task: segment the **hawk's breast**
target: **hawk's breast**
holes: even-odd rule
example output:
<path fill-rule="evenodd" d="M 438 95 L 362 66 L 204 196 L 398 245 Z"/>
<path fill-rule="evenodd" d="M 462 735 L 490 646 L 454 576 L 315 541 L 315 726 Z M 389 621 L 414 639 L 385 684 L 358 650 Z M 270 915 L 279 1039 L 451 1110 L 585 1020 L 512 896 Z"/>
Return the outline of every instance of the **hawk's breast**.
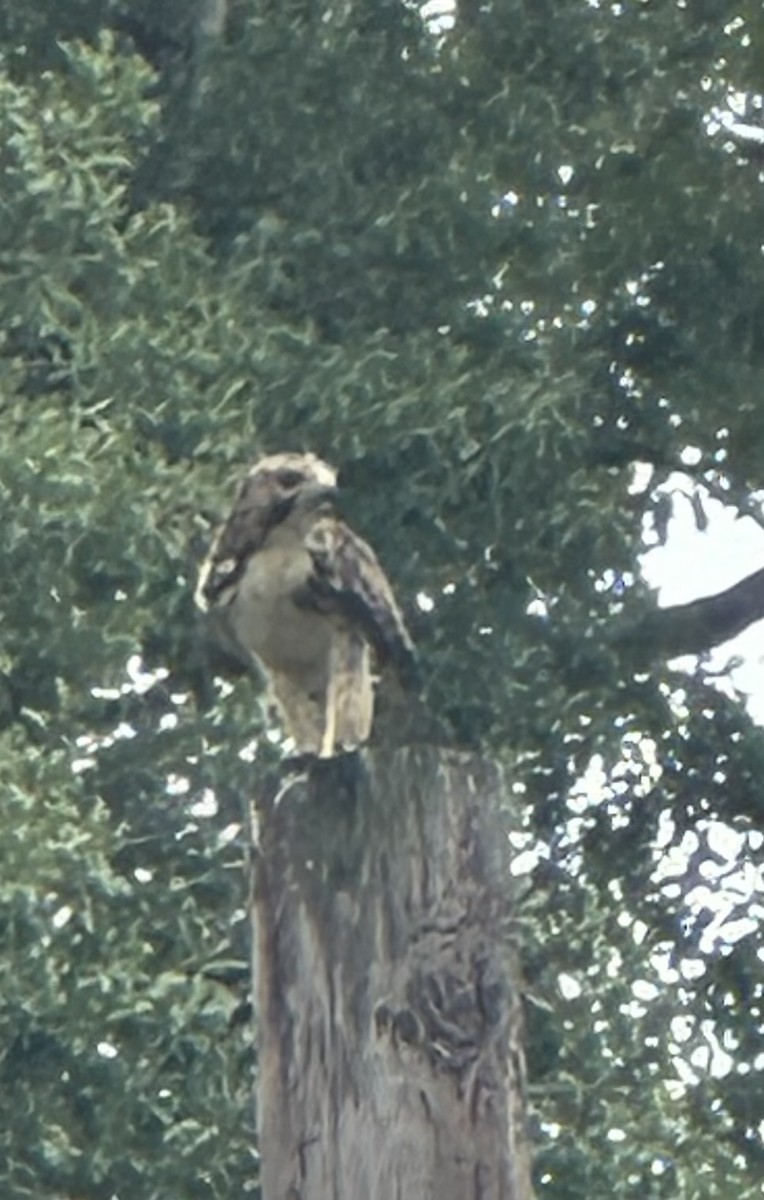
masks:
<path fill-rule="evenodd" d="M 327 663 L 336 630 L 333 621 L 324 615 L 297 606 L 293 598 L 312 573 L 312 561 L 301 540 L 296 538 L 266 546 L 251 557 L 243 576 L 230 615 L 235 634 L 239 641 L 259 658 L 267 668 L 287 674 L 323 669 Z"/>

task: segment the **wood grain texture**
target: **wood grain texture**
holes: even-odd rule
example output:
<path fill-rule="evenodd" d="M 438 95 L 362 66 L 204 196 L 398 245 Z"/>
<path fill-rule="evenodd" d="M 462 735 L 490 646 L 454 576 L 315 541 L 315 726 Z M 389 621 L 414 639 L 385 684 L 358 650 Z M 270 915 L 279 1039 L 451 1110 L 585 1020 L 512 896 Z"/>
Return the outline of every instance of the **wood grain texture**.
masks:
<path fill-rule="evenodd" d="M 525 1142 L 519 997 L 506 944 L 509 914 L 506 839 L 496 812 L 502 777 L 494 766 L 474 757 L 422 747 L 314 763 L 305 774 L 274 787 L 258 811 L 260 829 L 254 864 L 254 926 L 260 1046 L 258 1107 L 265 1200 L 530 1200 L 530 1186 Z"/>

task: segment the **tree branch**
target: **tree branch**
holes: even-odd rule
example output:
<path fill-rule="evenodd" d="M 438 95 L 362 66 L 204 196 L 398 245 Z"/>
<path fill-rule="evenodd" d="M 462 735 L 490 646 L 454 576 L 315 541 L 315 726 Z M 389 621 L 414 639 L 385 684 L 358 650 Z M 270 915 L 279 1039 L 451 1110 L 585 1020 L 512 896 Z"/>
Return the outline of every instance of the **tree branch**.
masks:
<path fill-rule="evenodd" d="M 729 507 L 734 507 L 741 516 L 749 517 L 764 529 L 764 514 L 761 504 L 752 500 L 748 492 L 741 495 L 733 495 L 716 480 L 708 478 L 704 475 L 696 476 L 691 474 L 698 484 L 703 487 L 711 498 Z"/>
<path fill-rule="evenodd" d="M 764 567 L 722 592 L 686 603 L 655 610 L 618 635 L 617 642 L 641 660 L 701 653 L 734 637 L 756 621 L 764 617 Z"/>

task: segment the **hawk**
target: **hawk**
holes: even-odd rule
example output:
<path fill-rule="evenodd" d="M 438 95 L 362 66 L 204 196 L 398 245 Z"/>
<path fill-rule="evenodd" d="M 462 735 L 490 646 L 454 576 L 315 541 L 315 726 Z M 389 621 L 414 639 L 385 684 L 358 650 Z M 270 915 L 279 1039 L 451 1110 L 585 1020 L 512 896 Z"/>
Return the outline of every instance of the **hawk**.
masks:
<path fill-rule="evenodd" d="M 243 481 L 229 517 L 217 535 L 199 577 L 196 599 L 201 608 L 218 610 L 228 635 L 266 670 L 272 696 L 298 751 L 327 758 L 362 745 L 370 735 L 373 713 L 372 652 L 380 666 L 392 665 L 404 687 L 412 684 L 415 674 L 415 651 L 389 583 L 372 549 L 347 526 L 337 513 L 336 470 L 313 454 L 281 453 L 258 460 Z"/>

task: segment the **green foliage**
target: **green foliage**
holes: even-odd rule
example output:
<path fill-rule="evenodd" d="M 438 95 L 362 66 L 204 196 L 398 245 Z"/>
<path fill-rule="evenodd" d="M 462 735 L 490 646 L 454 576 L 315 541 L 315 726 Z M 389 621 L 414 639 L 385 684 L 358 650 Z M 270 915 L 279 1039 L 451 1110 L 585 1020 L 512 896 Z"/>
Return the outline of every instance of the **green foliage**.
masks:
<path fill-rule="evenodd" d="M 735 858 L 750 873 L 760 866 L 762 736 L 738 704 L 712 688 L 702 663 L 688 673 L 658 661 L 638 675 L 617 636 L 656 606 L 638 571 L 645 527 L 664 528 L 672 500 L 656 490 L 697 446 L 694 481 L 743 504 L 764 475 L 759 393 L 762 369 L 761 181 L 754 151 L 713 130 L 730 90 L 761 91 L 764 29 L 757 5 L 464 1 L 453 29 L 437 34 L 408 3 L 235 0 L 221 44 L 201 44 L 195 7 L 83 0 L 77 4 L 0 5 L 0 411 L 0 496 L 6 563 L 0 582 L 0 731 L 7 834 L 0 852 L 3 909 L 2 1116 L 9 1148 L 0 1188 L 7 1197 L 224 1197 L 257 1186 L 249 1126 L 251 1043 L 246 1021 L 242 805 L 270 757 L 261 700 L 251 679 L 216 680 L 190 598 L 197 561 L 242 466 L 264 449 L 311 448 L 340 466 L 355 524 L 373 539 L 409 611 L 425 664 L 429 699 L 456 741 L 503 758 L 540 856 L 523 915 L 540 1194 L 559 1200 L 612 1196 L 699 1199 L 758 1196 L 761 1153 L 761 934 L 706 936 L 709 916 L 692 897 L 720 821 L 737 835 Z M 730 1059 L 726 1075 L 701 1059 L 715 1036 Z M 634 464 L 651 464 L 652 488 L 634 489 Z M 594 759 L 603 780 L 581 793 Z M 418 591 L 435 601 L 426 613 L 412 603 Z M 746 889 L 732 916 L 751 915 Z"/>
<path fill-rule="evenodd" d="M 246 1163 L 226 1154 L 211 1157 L 210 1146 L 229 1146 L 246 1135 L 248 1099 L 240 1060 L 245 1052 L 231 1022 L 238 1002 L 234 992 L 210 972 L 226 936 L 224 921 L 216 931 L 203 906 L 205 900 L 227 908 L 229 924 L 240 929 L 243 918 L 233 881 L 226 887 L 224 872 L 240 858 L 216 851 L 213 839 L 186 828 L 187 858 L 174 866 L 165 844 L 183 832 L 165 806 L 155 805 L 147 819 L 111 820 L 112 797 L 98 798 L 73 775 L 70 753 L 6 746 L 2 775 L 6 831 L 0 857 L 4 952 L 2 1026 L 2 1120 L 6 1141 L 3 1188 L 7 1197 L 132 1194 L 154 1196 L 173 1194 L 179 1180 L 178 1159 L 187 1175 L 182 1194 L 202 1197 L 224 1195 L 247 1184 Z"/>

